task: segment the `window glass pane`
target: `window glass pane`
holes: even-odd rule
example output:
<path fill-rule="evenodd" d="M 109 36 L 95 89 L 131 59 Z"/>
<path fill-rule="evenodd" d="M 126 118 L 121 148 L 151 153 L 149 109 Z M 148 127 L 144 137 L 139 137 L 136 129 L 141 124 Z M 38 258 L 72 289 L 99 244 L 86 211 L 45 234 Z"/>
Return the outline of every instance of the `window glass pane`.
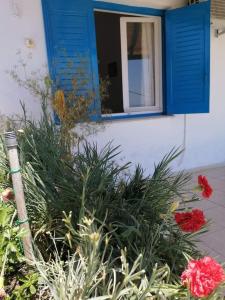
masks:
<path fill-rule="evenodd" d="M 105 82 L 109 83 L 106 90 L 106 96 L 103 100 L 101 98 L 102 114 L 124 113 L 123 100 L 122 70 L 121 50 L 120 27 L 120 20 L 122 15 L 114 13 L 96 11 L 95 14 L 96 38 L 97 44 L 98 64 L 99 74 L 100 78 Z"/>
<path fill-rule="evenodd" d="M 155 92 L 154 88 L 155 84 L 154 79 L 154 24 L 149 22 L 127 22 L 127 38 L 128 60 L 128 71 L 129 93 L 129 99 L 130 107 L 136 107 L 155 106 Z"/>

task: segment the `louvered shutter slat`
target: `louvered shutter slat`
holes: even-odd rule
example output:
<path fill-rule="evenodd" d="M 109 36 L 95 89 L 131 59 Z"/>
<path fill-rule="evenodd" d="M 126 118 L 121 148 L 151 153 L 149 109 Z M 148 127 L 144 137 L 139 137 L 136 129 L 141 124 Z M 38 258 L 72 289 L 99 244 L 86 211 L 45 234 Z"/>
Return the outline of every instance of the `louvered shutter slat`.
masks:
<path fill-rule="evenodd" d="M 81 83 L 80 86 L 79 91 L 82 95 L 94 92 L 98 100 L 99 83 L 97 59 L 97 53 L 95 41 L 95 29 L 93 8 L 93 4 L 92 0 L 42 0 L 46 38 L 48 57 L 48 62 L 51 76 L 58 88 L 68 91 L 72 90 L 72 81 L 75 77 Z M 96 108 L 98 105 L 98 101 L 96 101 Z"/>
<path fill-rule="evenodd" d="M 166 83 L 167 83 L 166 90 L 166 110 L 168 114 L 180 114 L 203 113 L 209 113 L 209 92 L 210 52 L 210 2 L 208 1 L 181 8 L 167 11 L 166 16 Z"/>

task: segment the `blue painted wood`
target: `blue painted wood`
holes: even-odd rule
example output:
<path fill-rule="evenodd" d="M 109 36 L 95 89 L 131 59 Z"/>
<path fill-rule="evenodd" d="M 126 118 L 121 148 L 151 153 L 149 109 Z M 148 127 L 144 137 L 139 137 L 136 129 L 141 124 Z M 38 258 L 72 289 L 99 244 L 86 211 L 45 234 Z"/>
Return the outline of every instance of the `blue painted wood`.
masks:
<path fill-rule="evenodd" d="M 167 11 L 165 16 L 166 44 L 166 113 L 171 114 L 209 113 L 210 69 L 210 1 L 206 1 L 198 4 L 178 9 Z"/>
<path fill-rule="evenodd" d="M 143 15 L 162 16 L 163 16 L 165 11 L 161 9 L 156 9 L 145 7 L 141 7 L 126 5 L 113 3 L 101 1 L 96 1 L 94 0 L 93 3 L 94 9 L 106 10 L 110 11 L 126 13 L 130 13 Z"/>
<path fill-rule="evenodd" d="M 166 114 L 166 59 L 165 42 L 165 13 L 164 15 L 161 19 L 162 29 L 162 86 L 163 90 L 162 93 L 163 97 L 162 101 L 163 105 L 163 113 Z"/>
<path fill-rule="evenodd" d="M 60 88 L 66 91 L 71 90 L 72 80 L 74 78 L 78 79 L 79 93 L 82 94 L 87 94 L 91 92 L 95 94 L 97 99 L 99 99 L 99 81 L 97 59 L 96 41 L 93 4 L 93 0 L 53 0 L 42 0 L 47 49 L 50 74 L 56 85 L 56 88 Z M 100 107 L 97 100 L 92 108 L 99 112 Z"/>
<path fill-rule="evenodd" d="M 147 118 L 152 117 L 162 116 L 165 114 L 161 113 L 141 113 L 137 114 L 133 113 L 135 114 L 127 114 L 121 115 L 119 114 L 105 115 L 100 118 L 104 121 L 124 120 L 133 119 Z"/>

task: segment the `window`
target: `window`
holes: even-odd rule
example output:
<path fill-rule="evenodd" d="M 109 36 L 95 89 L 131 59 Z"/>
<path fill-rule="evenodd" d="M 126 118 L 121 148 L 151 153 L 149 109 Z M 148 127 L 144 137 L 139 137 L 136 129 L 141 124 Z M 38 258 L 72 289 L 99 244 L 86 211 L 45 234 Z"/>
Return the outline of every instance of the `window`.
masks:
<path fill-rule="evenodd" d="M 150 111 L 148 112 L 157 111 L 162 111 L 162 72 L 161 33 L 161 21 L 159 17 L 143 18 L 122 17 L 120 21 L 121 23 L 121 38 L 123 85 L 123 97 L 124 111 L 128 113 L 131 112 Z"/>
<path fill-rule="evenodd" d="M 80 71 L 81 61 L 85 61 L 85 75 L 84 81 L 88 83 L 82 87 L 81 94 L 95 93 L 95 101 L 90 108 L 94 110 L 97 119 L 99 119 L 104 111 L 111 111 L 112 119 L 129 118 L 147 116 L 163 111 L 163 114 L 182 114 L 209 113 L 210 61 L 210 0 L 202 1 L 198 4 L 189 5 L 176 9 L 163 10 L 113 3 L 108 1 L 78 0 L 42 0 L 49 68 L 53 80 L 57 81 L 59 87 L 66 90 L 71 89 L 71 80 L 75 74 L 80 77 Z M 110 83 L 109 92 L 109 97 L 102 106 L 101 112 L 99 97 L 99 77 L 109 79 Z M 66 74 L 61 71 L 65 66 L 67 61 L 62 53 L 67 53 L 74 66 L 74 71 Z M 161 21 L 163 25 L 163 35 L 161 28 Z M 162 68 L 162 52 L 163 54 L 163 71 Z"/>
<path fill-rule="evenodd" d="M 95 12 L 95 22 L 96 28 L 98 61 L 99 71 L 101 78 L 108 78 L 110 83 L 109 90 L 109 98 L 102 106 L 102 113 L 109 111 L 112 113 L 127 113 L 150 112 L 162 112 L 162 76 L 161 17 L 141 17 L 105 12 Z"/>

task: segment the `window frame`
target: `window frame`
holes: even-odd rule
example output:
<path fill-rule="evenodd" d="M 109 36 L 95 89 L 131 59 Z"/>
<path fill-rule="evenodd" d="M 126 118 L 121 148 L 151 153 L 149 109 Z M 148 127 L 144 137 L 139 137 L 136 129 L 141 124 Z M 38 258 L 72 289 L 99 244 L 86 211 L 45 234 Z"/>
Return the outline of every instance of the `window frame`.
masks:
<path fill-rule="evenodd" d="M 162 35 L 161 18 L 153 16 L 149 17 L 142 16 L 140 17 L 131 17 L 122 17 L 120 20 L 121 49 L 122 67 L 123 94 L 123 102 L 124 112 L 127 113 L 152 112 L 163 112 L 162 105 L 162 41 L 161 37 Z M 155 105 L 154 106 L 134 107 L 130 107 L 129 98 L 129 83 L 128 66 L 127 43 L 127 23 L 153 23 L 154 27 L 154 76 Z"/>
<path fill-rule="evenodd" d="M 54 80 L 56 69 L 54 64 L 54 60 L 57 55 L 55 51 L 57 43 L 53 34 L 52 30 L 57 24 L 56 33 L 59 31 L 61 24 L 68 21 L 67 16 L 71 14 L 78 15 L 82 19 L 86 18 L 87 24 L 81 27 L 85 28 L 84 33 L 89 39 L 89 43 L 82 44 L 90 60 L 90 67 L 91 73 L 90 79 L 93 86 L 93 91 L 96 96 L 94 104 L 97 109 L 96 115 L 92 119 L 93 121 L 100 120 L 129 119 L 158 116 L 156 115 L 171 116 L 178 114 L 209 113 L 210 71 L 210 0 L 201 1 L 198 5 L 185 6 L 175 9 L 158 9 L 154 8 L 113 3 L 108 1 L 100 0 L 77 0 L 80 4 L 80 8 L 84 9 L 84 15 L 73 2 L 67 1 L 65 7 L 61 5 L 62 3 L 57 0 L 52 5 L 52 0 L 41 0 L 42 5 L 46 44 L 49 69 L 51 76 Z M 99 79 L 97 59 L 96 46 L 95 26 L 94 22 L 93 13 L 94 10 L 98 11 L 111 12 L 135 16 L 157 16 L 161 17 L 162 27 L 162 55 L 163 59 L 162 63 L 163 101 L 163 112 L 159 113 L 155 112 L 125 113 L 102 115 L 100 107 L 100 98 L 98 94 L 99 90 Z M 200 102 L 193 102 L 191 94 L 187 102 L 180 102 L 183 104 L 178 107 L 174 100 L 176 94 L 176 90 L 172 88 L 173 81 L 176 82 L 177 77 L 173 78 L 173 61 L 176 56 L 174 53 L 174 43 L 170 43 L 173 39 L 173 27 L 176 22 L 176 19 L 181 11 L 185 11 L 191 19 L 195 14 L 201 21 L 201 25 L 204 31 L 199 31 L 201 39 L 204 39 L 205 67 L 205 74 L 201 73 L 202 78 L 204 78 L 205 96 Z M 71 44 L 64 47 L 71 47 L 74 51 L 78 51 L 76 46 Z M 56 14 L 60 15 L 60 18 L 54 18 Z M 173 12 L 175 15 L 170 21 Z M 84 51 L 82 50 L 82 56 Z"/>
<path fill-rule="evenodd" d="M 160 23 L 160 30 L 159 34 L 160 48 L 161 61 L 159 62 L 161 65 L 161 91 L 160 89 L 161 96 L 160 107 L 150 110 L 143 110 L 132 112 L 126 112 L 107 114 L 101 114 L 101 117 L 105 120 L 118 119 L 126 119 L 144 117 L 160 116 L 164 114 L 165 110 L 164 104 L 165 100 L 164 89 L 164 73 L 163 61 L 164 57 L 163 46 L 164 41 L 163 28 L 164 21 L 163 20 L 165 10 L 161 9 L 147 8 L 132 6 L 122 5 L 109 2 L 105 2 L 94 0 L 94 6 L 93 11 L 108 13 L 112 13 L 124 15 L 124 14 L 128 16 L 128 18 L 147 18 L 158 19 Z M 120 34 L 121 36 L 121 29 Z M 122 52 L 121 57 L 122 59 Z M 124 98 L 123 101 L 124 104 Z"/>

